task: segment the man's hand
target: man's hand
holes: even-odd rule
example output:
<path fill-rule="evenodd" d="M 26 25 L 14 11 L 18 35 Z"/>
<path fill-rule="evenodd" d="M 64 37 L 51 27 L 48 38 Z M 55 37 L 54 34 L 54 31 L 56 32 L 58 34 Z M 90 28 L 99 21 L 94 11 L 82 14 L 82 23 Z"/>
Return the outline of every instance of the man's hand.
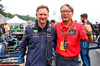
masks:
<path fill-rule="evenodd" d="M 86 32 L 86 34 L 89 33 L 93 32 L 92 31 L 92 29 L 90 25 L 85 25 L 84 28 Z"/>
<path fill-rule="evenodd" d="M 86 32 L 86 34 L 93 32 L 92 31 L 92 29 L 90 25 L 87 25 L 87 20 L 85 20 L 84 24 L 84 28 Z"/>
<path fill-rule="evenodd" d="M 85 31 L 88 37 L 87 38 L 88 42 L 93 42 L 93 35 L 91 35 L 92 29 L 90 25 L 87 25 L 87 21 L 85 21 L 84 26 Z"/>
<path fill-rule="evenodd" d="M 24 66 L 24 63 L 20 63 L 22 64 L 19 64 L 19 66 Z"/>

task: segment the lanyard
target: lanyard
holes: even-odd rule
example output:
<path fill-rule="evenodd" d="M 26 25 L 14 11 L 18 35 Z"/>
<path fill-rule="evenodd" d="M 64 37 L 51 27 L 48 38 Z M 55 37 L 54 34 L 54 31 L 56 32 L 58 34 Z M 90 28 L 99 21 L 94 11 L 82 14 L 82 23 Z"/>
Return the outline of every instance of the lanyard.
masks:
<path fill-rule="evenodd" d="M 72 23 L 67 32 L 68 33 L 64 33 L 62 25 L 62 22 L 61 24 L 61 28 L 62 32 L 65 37 L 66 40 L 66 37 L 71 28 L 74 23 L 73 21 Z"/>

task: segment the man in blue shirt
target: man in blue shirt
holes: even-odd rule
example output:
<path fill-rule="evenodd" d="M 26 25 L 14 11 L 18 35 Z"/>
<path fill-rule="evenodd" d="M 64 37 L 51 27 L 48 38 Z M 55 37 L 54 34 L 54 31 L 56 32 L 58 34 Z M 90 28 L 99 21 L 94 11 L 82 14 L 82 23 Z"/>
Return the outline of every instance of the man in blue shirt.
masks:
<path fill-rule="evenodd" d="M 6 30 L 5 32 L 4 24 L 1 24 L 1 27 L 4 35 L 7 37 Z"/>
<path fill-rule="evenodd" d="M 90 62 L 89 51 L 89 42 L 88 42 L 81 40 L 80 44 L 81 48 L 80 54 L 83 62 L 83 65 L 81 66 L 90 66 Z M 93 27 L 92 23 L 88 21 L 88 15 L 85 13 L 84 13 L 80 15 L 81 19 L 81 20 L 84 26 L 86 23 L 86 25 L 90 25 L 92 29 L 93 30 L 94 30 Z M 88 34 L 89 37 L 91 34 Z"/>
<path fill-rule="evenodd" d="M 28 50 L 27 55 L 26 62 L 25 66 L 50 66 L 52 61 L 52 43 L 56 38 L 56 29 L 54 27 L 50 27 L 49 25 L 49 21 L 47 20 L 49 16 L 49 10 L 47 6 L 42 5 L 38 7 L 36 11 L 36 15 L 37 19 L 35 22 L 35 26 L 31 25 L 31 26 L 26 27 L 25 35 L 23 36 L 22 41 L 19 47 L 19 52 L 18 59 L 20 64 L 18 65 L 20 66 L 24 66 L 24 57 L 26 50 L 26 46 L 28 46 Z"/>

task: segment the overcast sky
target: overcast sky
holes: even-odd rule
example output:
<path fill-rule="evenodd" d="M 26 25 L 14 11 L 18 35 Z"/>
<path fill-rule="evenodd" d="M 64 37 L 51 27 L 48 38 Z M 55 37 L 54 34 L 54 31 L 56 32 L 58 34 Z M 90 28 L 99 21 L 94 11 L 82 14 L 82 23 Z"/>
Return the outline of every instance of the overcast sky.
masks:
<path fill-rule="evenodd" d="M 4 8 L 5 6 L 5 12 L 8 12 L 14 14 L 25 15 L 29 15 L 33 17 L 35 17 L 36 11 L 37 6 L 42 5 L 47 5 L 49 7 L 50 11 L 49 15 L 49 19 L 57 19 L 55 20 L 60 21 L 59 19 L 60 17 L 60 8 L 63 4 L 67 3 L 71 5 L 74 9 L 73 21 L 74 20 L 78 20 L 79 22 L 80 18 L 80 14 L 85 13 L 87 13 L 89 17 L 88 17 L 90 21 L 100 21 L 100 1 L 98 0 L 2 0 L 0 3 L 3 4 Z M 56 14 L 57 15 L 52 15 L 55 10 Z"/>

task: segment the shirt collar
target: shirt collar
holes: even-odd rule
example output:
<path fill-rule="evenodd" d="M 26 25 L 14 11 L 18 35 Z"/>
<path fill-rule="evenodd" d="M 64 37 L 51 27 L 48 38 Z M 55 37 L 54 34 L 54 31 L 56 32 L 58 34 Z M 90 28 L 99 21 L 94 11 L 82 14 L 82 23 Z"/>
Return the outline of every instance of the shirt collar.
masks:
<path fill-rule="evenodd" d="M 38 24 L 38 20 L 36 20 L 35 23 L 35 27 L 39 29 L 37 30 L 42 30 L 42 29 L 39 25 Z M 49 26 L 49 21 L 47 19 L 46 25 L 43 29 L 43 30 L 46 30 Z"/>
<path fill-rule="evenodd" d="M 65 26 L 63 22 L 62 20 L 62 27 L 65 28 L 69 28 L 71 25 L 73 21 L 71 18 L 71 21 L 68 27 Z"/>

